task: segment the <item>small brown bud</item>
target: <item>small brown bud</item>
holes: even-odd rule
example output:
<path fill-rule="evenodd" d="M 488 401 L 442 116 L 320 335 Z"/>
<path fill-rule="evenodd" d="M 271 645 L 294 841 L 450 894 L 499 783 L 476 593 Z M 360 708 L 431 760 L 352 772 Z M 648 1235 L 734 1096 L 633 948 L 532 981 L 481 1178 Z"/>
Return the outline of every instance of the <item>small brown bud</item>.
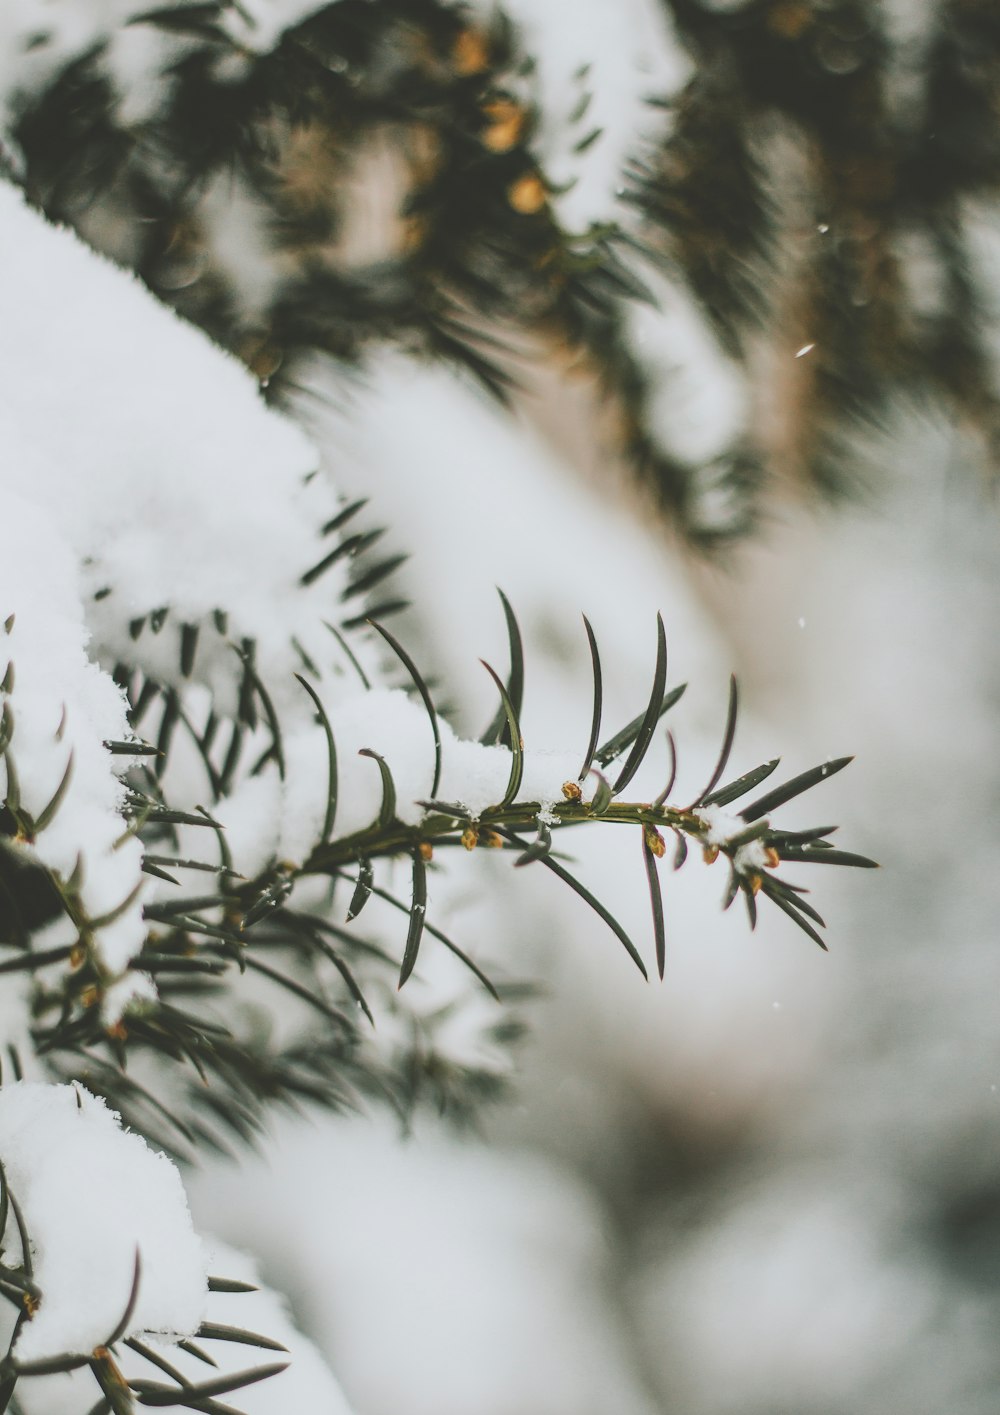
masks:
<path fill-rule="evenodd" d="M 747 882 L 754 896 L 759 892 L 763 882 L 762 875 L 754 873 L 747 876 Z"/>
<path fill-rule="evenodd" d="M 765 859 L 768 866 L 775 869 L 780 863 L 780 857 L 777 850 L 772 846 L 765 847 Z"/>
<path fill-rule="evenodd" d="M 410 252 L 418 250 L 425 244 L 430 228 L 430 224 L 424 216 L 410 215 L 403 221 L 402 244 L 405 251 Z"/>
<path fill-rule="evenodd" d="M 260 383 L 266 384 L 282 364 L 282 353 L 277 346 L 266 341 L 260 341 L 243 347 L 241 353 L 244 360 Z"/>
<path fill-rule="evenodd" d="M 470 851 L 476 848 L 479 840 L 479 832 L 477 828 L 470 824 L 464 830 L 461 837 L 461 843 L 466 850 Z"/>
<path fill-rule="evenodd" d="M 484 831 L 483 843 L 489 848 L 503 848 L 504 842 L 503 837 L 495 831 L 491 830 Z"/>
<path fill-rule="evenodd" d="M 85 1008 L 91 1008 L 98 1000 L 98 990 L 96 986 L 92 984 L 84 988 L 80 995 L 80 999 L 81 1005 Z"/>
<path fill-rule="evenodd" d="M 22 1295 L 21 1301 L 29 1319 L 34 1317 L 40 1307 L 39 1299 L 29 1292 L 25 1291 Z"/>
<path fill-rule="evenodd" d="M 482 110 L 489 123 L 481 135 L 482 144 L 494 153 L 506 153 L 517 146 L 523 133 L 526 116 L 525 111 L 521 106 L 509 99 L 495 99 L 484 104 Z"/>
<path fill-rule="evenodd" d="M 780 0 L 771 9 L 766 22 L 769 29 L 785 39 L 792 40 L 799 38 L 812 23 L 814 18 L 808 6 L 798 0 Z"/>
<path fill-rule="evenodd" d="M 578 802 L 582 800 L 582 789 L 579 783 L 575 781 L 567 781 L 562 786 L 562 793 L 565 799 L 569 801 Z"/>
<path fill-rule="evenodd" d="M 86 959 L 86 949 L 82 943 L 77 943 L 73 947 L 69 957 L 69 962 L 71 970 L 76 970 L 80 968 Z"/>
<path fill-rule="evenodd" d="M 514 210 L 521 214 L 528 215 L 536 214 L 545 206 L 547 198 L 545 189 L 539 177 L 533 174 L 528 174 L 515 181 L 507 190 L 508 199 Z"/>
<path fill-rule="evenodd" d="M 116 1387 L 123 1391 L 128 1391 L 128 1384 L 108 1347 L 102 1345 L 95 1348 L 91 1356 L 92 1366 L 100 1368 L 100 1377 L 101 1383 L 105 1390 L 110 1386 Z"/>
<path fill-rule="evenodd" d="M 703 847 L 703 856 L 706 864 L 713 864 L 719 855 L 719 847 L 713 844 L 705 844 Z"/>
<path fill-rule="evenodd" d="M 433 847 L 430 841 L 420 841 L 418 847 L 420 858 L 425 862 L 429 862 L 433 857 Z"/>
<path fill-rule="evenodd" d="M 644 838 L 646 846 L 656 858 L 663 858 L 666 848 L 665 842 L 659 831 L 654 826 L 646 825 L 644 829 Z"/>
<path fill-rule="evenodd" d="M 128 1036 L 127 1028 L 121 1020 L 105 1028 L 106 1035 L 114 1040 L 125 1041 Z"/>
<path fill-rule="evenodd" d="M 481 31 L 470 27 L 461 31 L 457 36 L 452 47 L 452 62 L 456 73 L 463 76 L 470 76 L 485 71 L 489 66 L 489 50 L 486 38 Z"/>

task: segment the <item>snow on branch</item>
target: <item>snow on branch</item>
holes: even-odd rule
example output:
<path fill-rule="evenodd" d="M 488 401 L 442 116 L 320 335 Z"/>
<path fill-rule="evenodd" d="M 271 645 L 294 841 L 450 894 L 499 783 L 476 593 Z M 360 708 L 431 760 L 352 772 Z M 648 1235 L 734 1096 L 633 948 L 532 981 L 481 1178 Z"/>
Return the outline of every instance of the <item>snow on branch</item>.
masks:
<path fill-rule="evenodd" d="M 121 974 L 144 940 L 140 841 L 128 836 L 122 812 L 125 790 L 116 770 L 127 758 L 112 756 L 104 742 L 130 737 L 125 696 L 108 675 L 89 659 L 84 648 L 90 635 L 83 621 L 75 556 L 52 525 L 49 515 L 7 487 L 3 487 L 4 547 L 0 562 L 0 657 L 4 752 L 0 760 L 0 779 L 9 820 L 11 847 L 46 867 L 56 881 L 81 930 L 93 939 L 101 964 L 112 979 Z M 5 464 L 31 484 L 37 481 L 38 462 L 12 432 L 0 424 Z"/>
<path fill-rule="evenodd" d="M 314 577 L 309 574 L 335 546 L 322 531 L 339 509 L 333 490 L 316 473 L 317 453 L 293 422 L 266 408 L 252 375 L 199 331 L 153 300 L 139 282 L 30 210 L 15 188 L 0 184 L 0 232 L 3 238 L 0 291 L 5 317 L 0 344 L 0 407 L 34 455 L 32 481 L 36 496 L 77 556 L 96 655 L 109 666 L 123 659 L 168 682 L 188 678 L 209 684 L 221 705 L 234 680 L 229 642 L 253 641 L 257 671 L 290 697 L 299 696 L 291 675 L 303 662 L 292 643 L 321 664 L 347 661 L 322 621 L 347 584 L 346 557 Z M 226 616 L 227 635 L 211 632 L 216 613 Z"/>
<path fill-rule="evenodd" d="M 71 1353 L 88 1355 L 114 1337 L 154 1332 L 174 1340 L 194 1334 L 203 1319 L 207 1292 L 205 1261 L 200 1241 L 195 1234 L 179 1174 L 170 1160 L 151 1150 L 140 1136 L 121 1129 L 116 1115 L 81 1087 L 20 1082 L 0 1089 L 0 1158 L 8 1191 L 17 1204 L 28 1240 L 28 1252 L 21 1257 L 38 1291 L 14 1343 L 13 1358 L 21 1366 Z M 137 1252 L 139 1256 L 139 1279 L 133 1295 Z"/>

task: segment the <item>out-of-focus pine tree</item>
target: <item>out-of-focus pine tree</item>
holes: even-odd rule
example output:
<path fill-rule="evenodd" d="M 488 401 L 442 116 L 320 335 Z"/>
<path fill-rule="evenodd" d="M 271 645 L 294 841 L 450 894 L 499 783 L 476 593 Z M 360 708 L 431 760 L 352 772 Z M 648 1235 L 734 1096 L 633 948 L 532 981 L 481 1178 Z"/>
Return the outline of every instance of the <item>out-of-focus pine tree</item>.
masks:
<path fill-rule="evenodd" d="M 716 548 L 744 533 L 783 496 L 854 494 L 878 473 L 879 432 L 915 403 L 958 423 L 990 472 L 998 454 L 1000 18 L 988 0 L 879 4 L 857 0 L 610 0 L 576 6 L 553 0 L 467 5 L 431 0 L 200 0 L 143 10 L 136 0 L 20 0 L 0 12 L 0 134 L 4 175 L 49 222 L 65 223 L 241 362 L 276 408 L 301 413 L 322 362 L 328 396 L 364 376 L 370 355 L 387 347 L 463 369 L 499 403 L 516 409 L 534 369 L 584 385 L 599 444 L 692 542 Z M 604 741 L 600 653 L 588 622 L 594 692 L 591 739 L 553 795 L 524 793 L 521 636 L 505 599 L 510 659 L 495 717 L 464 760 L 506 750 L 496 797 L 437 799 L 443 759 L 456 740 L 407 648 L 381 622 L 402 606 L 392 586 L 403 556 L 378 557 L 379 528 L 355 529 L 362 502 L 340 503 L 315 467 L 293 487 L 332 501 L 314 528 L 323 552 L 288 573 L 289 601 L 329 577 L 329 664 L 288 630 L 287 719 L 259 665 L 253 636 L 231 630 L 226 605 L 205 601 L 185 620 L 161 599 L 126 611 L 122 584 L 87 582 L 79 626 L 119 610 L 114 654 L 90 665 L 114 677 L 125 733 L 96 743 L 132 763 L 120 821 L 139 868 L 168 889 L 140 905 L 141 888 L 88 915 L 78 872 L 30 855 L 75 786 L 69 766 L 40 810 L 29 809 L 12 763 L 26 760 L 16 657 L 0 658 L 4 794 L 0 828 L 0 968 L 27 979 L 23 1046 L 48 1080 L 80 1082 L 113 1102 L 134 1128 L 183 1155 L 257 1134 L 266 1102 L 303 1100 L 338 1109 L 377 1099 L 406 1114 L 422 1099 L 465 1116 L 501 1089 L 502 1071 L 438 1051 L 452 1001 L 421 1016 L 405 991 L 424 939 L 428 873 L 483 848 L 551 870 L 592 905 L 645 973 L 642 951 L 552 851 L 553 827 L 630 825 L 649 882 L 654 962 L 663 976 L 666 940 L 657 869 L 693 855 L 729 864 L 726 906 L 739 899 L 754 925 L 761 895 L 821 944 L 822 918 L 778 865 L 872 863 L 830 845 L 830 829 L 775 830 L 770 814 L 848 763 L 843 757 L 764 789 L 776 759 L 729 780 L 738 693 L 733 683 L 718 762 L 695 801 L 672 805 L 676 755 L 660 797 L 622 798 L 682 689 L 669 686 L 662 618 L 649 706 Z M 433 766 L 424 795 L 403 801 L 387 757 L 330 726 L 339 709 L 356 728 L 371 690 L 401 718 L 407 770 L 412 736 Z M 198 800 L 174 802 L 179 741 L 194 760 L 205 800 L 222 815 L 236 796 L 273 847 L 242 872 L 221 826 Z M 502 1049 L 518 1031 L 516 986 L 499 987 L 434 923 L 426 934 L 458 958 L 490 1001 L 489 1040 Z M 312 837 L 280 854 L 295 780 L 327 788 Z M 368 815 L 344 827 L 345 739 L 367 760 Z M 114 971 L 99 936 L 132 907 L 143 938 Z M 2 1274 L 23 1326 L 39 1296 L 25 1264 Z M 0 1410 L 21 1375 L 67 1374 L 75 1365 L 23 1371 L 0 1358 Z M 402 926 L 401 939 L 350 929 L 363 907 Z M 95 1353 L 103 1410 L 133 1408 Z M 223 516 L 217 542 L 221 570 L 248 554 Z M 242 995 L 251 975 L 251 1004 L 214 1023 L 197 1009 Z M 271 1022 L 292 1005 L 310 1009 L 311 1024 L 287 1038 Z M 405 867 L 403 898 L 382 883 L 390 861 Z M 390 1023 L 372 1043 L 370 993 Z M 138 1054 L 149 1064 L 148 1088 L 125 1063 Z M 206 853 L 193 859 L 181 845 L 200 830 Z M 21 493 L 8 477 L 0 509 Z M 321 744 L 304 768 L 301 743 Z"/>
<path fill-rule="evenodd" d="M 995 462 L 998 406 L 990 211 L 997 185 L 1000 21 L 989 1 L 687 0 L 624 7 L 610 41 L 603 5 L 574 16 L 557 8 L 350 0 L 330 5 L 230 4 L 219 0 L 99 17 L 57 63 L 47 31 L 22 26 L 26 81 L 12 86 L 9 160 L 40 207 L 138 271 L 153 291 L 242 357 L 279 401 L 292 390 L 304 355 L 319 350 L 351 365 L 375 342 L 393 341 L 468 366 L 498 398 L 510 397 L 524 353 L 592 378 L 617 447 L 693 536 L 714 541 L 752 523 L 762 480 L 776 475 L 838 493 L 864 480 L 864 437 L 908 400 L 937 402 Z M 626 68 L 647 44 L 648 72 L 616 89 L 606 61 L 615 41 Z M 564 51 L 584 60 L 555 83 Z M 659 321 L 636 311 L 647 300 L 659 309 Z M 647 111 L 636 118 L 628 105 L 638 92 Z"/>

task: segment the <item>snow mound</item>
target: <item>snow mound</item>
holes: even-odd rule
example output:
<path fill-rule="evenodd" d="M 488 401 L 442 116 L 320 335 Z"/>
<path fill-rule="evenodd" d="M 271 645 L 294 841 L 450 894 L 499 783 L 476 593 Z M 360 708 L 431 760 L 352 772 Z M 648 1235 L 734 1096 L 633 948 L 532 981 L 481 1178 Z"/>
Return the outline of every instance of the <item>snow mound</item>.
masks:
<path fill-rule="evenodd" d="M 176 1339 L 194 1334 L 203 1319 L 207 1287 L 203 1245 L 195 1234 L 178 1170 L 166 1156 L 152 1150 L 140 1136 L 122 1129 L 117 1115 L 79 1086 L 20 1083 L 0 1089 L 0 1156 L 8 1184 L 22 1211 L 30 1243 L 35 1280 L 43 1294 L 37 1312 L 22 1328 L 13 1351 L 18 1362 L 32 1362 L 66 1353 L 89 1353 L 112 1337 L 130 1300 L 137 1251 L 142 1265 L 137 1297 L 125 1336 L 152 1331 Z"/>

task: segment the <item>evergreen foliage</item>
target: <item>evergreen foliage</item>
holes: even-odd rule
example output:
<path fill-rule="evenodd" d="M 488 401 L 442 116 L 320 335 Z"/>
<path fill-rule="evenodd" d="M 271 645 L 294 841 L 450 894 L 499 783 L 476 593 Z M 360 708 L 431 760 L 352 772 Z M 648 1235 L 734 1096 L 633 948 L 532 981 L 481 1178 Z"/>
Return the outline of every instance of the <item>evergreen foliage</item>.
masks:
<path fill-rule="evenodd" d="M 673 0 L 671 13 L 692 65 L 688 82 L 658 102 L 671 119 L 621 173 L 620 216 L 573 230 L 560 220 L 560 185 L 539 160 L 540 107 L 533 57 L 513 20 L 431 0 L 346 0 L 307 12 L 261 47 L 241 6 L 214 0 L 131 13 L 121 25 L 160 36 L 160 90 L 144 109 L 121 101 L 106 30 L 38 80 L 11 85 L 7 171 L 39 210 L 136 272 L 151 292 L 244 363 L 274 406 L 293 408 L 308 361 L 319 353 L 355 370 L 380 343 L 463 366 L 502 403 L 516 394 L 516 347 L 527 337 L 555 356 L 584 363 L 616 410 L 622 449 L 693 538 L 713 543 L 748 527 L 768 447 L 753 417 L 702 458 L 670 444 L 656 409 L 660 375 L 631 334 L 630 319 L 668 285 L 698 304 L 725 360 L 762 367 L 801 329 L 807 375 L 791 407 L 795 468 L 828 490 L 850 483 L 854 426 L 882 416 L 900 391 L 947 398 L 994 455 L 997 428 L 996 380 L 968 232 L 971 203 L 995 197 L 998 22 L 986 2 L 949 0 L 929 23 L 919 53 L 898 44 L 874 3 L 758 0 L 733 8 Z M 427 879 L 445 857 L 487 849 L 550 872 L 598 913 L 643 975 L 665 972 L 668 943 L 658 870 L 694 855 L 727 862 L 726 908 L 740 897 L 752 928 L 763 897 L 823 948 L 823 920 L 796 879 L 799 865 L 871 866 L 830 841 L 833 828 L 783 830 L 773 815 L 847 764 L 843 757 L 771 786 L 776 760 L 731 778 L 738 695 L 733 681 L 717 765 L 694 801 L 675 801 L 676 747 L 668 731 L 668 780 L 652 802 L 627 794 L 684 686 L 669 686 L 665 625 L 657 618 L 653 679 L 638 715 L 608 735 L 599 644 L 584 620 L 593 666 L 592 732 L 554 795 L 528 788 L 521 720 L 526 672 L 515 609 L 501 597 L 510 645 L 506 676 L 486 663 L 499 703 L 478 747 L 502 755 L 505 781 L 485 804 L 440 796 L 452 732 L 408 646 L 383 622 L 402 606 L 393 579 L 400 566 L 351 501 L 318 526 L 323 552 L 298 568 L 301 592 L 332 584 L 329 658 L 356 695 L 369 689 L 371 667 L 405 688 L 420 719 L 429 785 L 425 799 L 406 801 L 390 752 L 361 747 L 378 797 L 370 821 L 340 830 L 344 754 L 326 664 L 288 631 L 300 705 L 260 667 L 256 639 L 230 632 L 227 604 L 185 619 L 169 603 L 131 617 L 116 584 L 94 592 L 127 650 L 103 666 L 128 697 L 128 732 L 103 744 L 127 764 L 122 838 L 141 842 L 143 873 L 163 886 L 141 904 L 145 940 L 123 970 L 110 966 L 100 936 L 141 899 L 139 888 L 96 917 L 81 892 L 83 873 L 49 867 L 34 849 L 63 811 L 74 762 L 38 809 L 25 805 L 19 749 L 18 654 L 0 649 L 4 802 L 0 822 L 0 972 L 26 984 L 27 1046 L 48 1077 L 104 1097 L 134 1129 L 179 1158 L 256 1137 L 266 1106 L 307 1100 L 332 1109 L 384 1102 L 405 1118 L 419 1102 L 465 1117 L 501 1089 L 501 1078 L 436 1048 L 436 1017 L 409 1011 L 405 986 L 432 947 L 450 951 L 497 1006 L 489 1032 L 503 1046 L 518 1034 L 521 986 L 489 977 L 470 946 L 427 917 Z M 280 1369 L 269 1364 L 192 1383 L 130 1332 L 141 1262 L 119 1324 L 93 1352 L 21 1363 L 13 1345 L 41 1300 L 18 1196 L 0 1170 L 1 1291 L 18 1314 L 2 1371 L 0 1409 L 16 1410 L 21 1380 L 88 1366 L 100 1390 L 93 1413 L 155 1405 L 223 1412 L 223 1396 Z M 221 809 L 248 782 L 294 778 L 289 740 L 307 728 L 322 746 L 310 769 L 323 778 L 323 810 L 307 849 L 244 874 L 230 849 Z M 633 939 L 560 853 L 569 829 L 631 827 L 650 884 L 650 939 Z M 381 177 L 397 194 L 383 248 L 358 252 L 350 227 L 361 167 L 389 147 Z M 250 288 L 220 234 L 219 203 L 237 207 L 260 274 Z M 603 134 L 588 122 L 592 76 L 580 70 L 573 150 L 583 158 Z M 913 250 L 940 276 L 940 297 L 929 305 L 906 270 Z M 196 1338 L 270 1348 L 267 1337 L 208 1321 Z M 201 770 L 199 805 L 172 793 L 181 755 Z M 123 1345 L 158 1367 L 166 1382 L 121 1374 Z M 387 1014 L 403 1022 L 403 1042 L 373 1046 L 372 1024 Z M 290 1004 L 310 1020 L 285 1037 L 266 1020 Z M 210 661 L 214 698 L 198 718 L 190 694 Z M 398 934 L 367 928 L 373 901 L 398 917 Z M 128 971 L 154 982 L 113 1005 Z M 12 1042 L 4 1078 L 20 1076 L 26 1058 Z M 51 944 L 53 925 L 69 920 L 72 939 Z"/>
<path fill-rule="evenodd" d="M 344 0 L 308 14 L 262 53 L 238 5 L 220 1 L 153 8 L 129 22 L 160 29 L 175 44 L 163 106 L 136 122 L 117 99 L 100 37 L 47 85 L 21 96 L 14 136 L 20 179 L 41 207 L 137 270 L 152 290 L 246 361 L 275 400 L 293 390 L 303 354 L 316 349 L 352 363 L 385 338 L 467 366 L 500 399 L 516 377 L 512 351 L 526 334 L 589 368 L 616 407 L 623 449 L 693 536 L 711 542 L 741 530 L 754 519 L 754 491 L 775 446 L 756 414 L 709 469 L 668 445 L 656 426 L 657 373 L 627 339 L 628 304 L 648 298 L 657 270 L 688 285 L 730 355 L 765 371 L 760 400 L 771 394 L 776 362 L 808 344 L 785 414 L 780 450 L 795 472 L 832 491 L 857 482 L 857 432 L 883 420 L 894 396 L 942 398 L 994 459 L 997 385 L 976 235 L 977 204 L 996 197 L 996 19 L 988 0 L 956 0 L 901 16 L 872 0 L 758 0 L 733 7 L 678 0 L 669 7 L 692 64 L 691 80 L 667 100 L 662 138 L 633 152 L 618 216 L 574 230 L 559 223 L 559 186 L 538 163 L 539 96 L 534 57 L 501 11 L 487 20 L 457 4 Z M 210 202 L 220 180 L 246 204 L 245 222 L 264 229 L 275 276 L 251 308 L 212 246 Z M 380 143 L 390 143 L 397 210 L 374 260 L 344 241 L 361 169 Z M 586 120 L 593 89 L 582 70 L 573 134 L 582 153 L 603 134 Z M 731 498 L 724 517 L 704 513 L 699 487 L 725 483 Z"/>

